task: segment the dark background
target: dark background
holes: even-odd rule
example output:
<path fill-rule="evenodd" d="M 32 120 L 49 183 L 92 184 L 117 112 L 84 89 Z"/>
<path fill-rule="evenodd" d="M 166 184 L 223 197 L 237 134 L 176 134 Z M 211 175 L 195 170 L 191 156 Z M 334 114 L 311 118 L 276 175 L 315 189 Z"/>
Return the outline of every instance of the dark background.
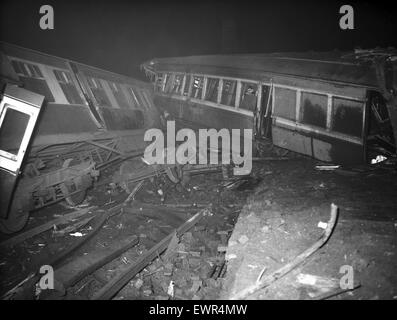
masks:
<path fill-rule="evenodd" d="M 156 57 L 227 53 L 247 53 L 264 52 L 346 50 L 358 47 L 364 48 L 396 46 L 397 13 L 391 3 L 376 1 L 345 1 L 341 2 L 313 1 L 252 1 L 248 0 L 232 1 L 215 0 L 187 1 L 166 0 L 130 1 L 77 0 L 61 1 L 31 1 L 12 0 L 0 2 L 0 40 L 74 60 L 131 76 L 143 77 L 138 65 L 144 61 Z M 354 8 L 355 30 L 340 30 L 339 25 L 339 7 L 344 4 L 350 4 Z M 53 5 L 55 21 L 55 30 L 41 30 L 39 26 L 40 15 L 39 8 L 45 4 Z"/>

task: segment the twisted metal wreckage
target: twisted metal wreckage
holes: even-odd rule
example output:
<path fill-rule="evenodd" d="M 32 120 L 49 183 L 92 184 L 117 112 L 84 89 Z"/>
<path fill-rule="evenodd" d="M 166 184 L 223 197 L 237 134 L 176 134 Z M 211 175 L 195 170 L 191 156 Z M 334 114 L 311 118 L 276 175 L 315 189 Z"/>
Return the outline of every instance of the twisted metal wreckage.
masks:
<path fill-rule="evenodd" d="M 121 162 L 126 159 L 141 154 L 144 147 L 143 135 L 146 129 L 157 125 L 157 111 L 151 98 L 151 89 L 148 84 L 131 78 L 68 60 L 1 42 L 1 79 L 0 158 L 0 207 L 0 227 L 2 232 L 11 233 L 21 230 L 27 223 L 29 212 L 65 199 L 70 205 L 75 205 L 84 200 L 87 188 L 91 186 L 102 169 Z"/>
<path fill-rule="evenodd" d="M 184 171 L 186 180 L 188 173 L 219 170 L 220 166 L 200 166 L 180 168 L 176 166 L 148 166 L 138 158 L 132 161 L 127 161 L 142 155 L 145 147 L 144 136 L 146 129 L 160 126 L 160 117 L 153 103 L 151 85 L 135 79 L 72 61 L 5 43 L 0 43 L 1 72 L 0 81 L 2 92 L 0 114 L 0 230 L 5 233 L 12 233 L 21 230 L 27 223 L 30 211 L 65 200 L 71 207 L 80 203 L 85 199 L 87 190 L 100 175 L 100 171 L 110 166 L 124 162 L 113 178 L 112 187 L 119 186 L 128 191 L 128 184 L 166 173 L 173 183 L 181 182 Z"/>
<path fill-rule="evenodd" d="M 3 43 L 1 47 L 1 81 L 2 95 L 0 112 L 0 179 L 1 231 L 11 233 L 21 230 L 27 223 L 29 211 L 64 200 L 73 206 L 84 200 L 86 192 L 103 168 L 124 162 L 113 178 L 113 185 L 119 185 L 128 192 L 131 184 L 164 173 L 175 183 L 182 182 L 195 172 L 221 170 L 227 176 L 228 169 L 219 165 L 187 166 L 147 166 L 140 160 L 124 161 L 142 155 L 145 144 L 143 136 L 146 129 L 162 125 L 159 111 L 168 112 L 179 121 L 195 126 L 218 128 L 251 128 L 254 132 L 254 145 L 257 152 L 265 141 L 271 141 L 274 145 L 328 162 L 366 162 L 379 153 L 392 158 L 396 155 L 397 127 L 397 50 L 361 50 L 331 58 L 329 54 L 289 55 L 283 54 L 216 57 L 217 56 L 158 59 L 143 64 L 143 68 L 153 82 L 154 86 L 134 79 L 65 59 Z M 293 111 L 287 109 L 291 102 Z M 325 97 L 324 107 L 321 98 Z"/>

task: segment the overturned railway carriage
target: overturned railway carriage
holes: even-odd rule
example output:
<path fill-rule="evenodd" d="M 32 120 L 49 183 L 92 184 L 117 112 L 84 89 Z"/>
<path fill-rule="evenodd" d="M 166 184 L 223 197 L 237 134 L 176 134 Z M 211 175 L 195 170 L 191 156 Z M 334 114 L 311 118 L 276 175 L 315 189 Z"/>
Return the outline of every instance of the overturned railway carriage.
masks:
<path fill-rule="evenodd" d="M 99 175 L 99 169 L 143 151 L 144 145 L 143 136 L 146 128 L 156 126 L 158 116 L 152 100 L 152 88 L 149 84 L 124 76 L 83 64 L 1 42 L 1 82 L 3 91 L 5 87 L 20 87 L 28 91 L 44 96 L 44 102 L 26 154 L 23 167 L 12 196 L 5 200 L 4 196 L 9 185 L 4 185 L 6 180 L 2 177 L 0 228 L 5 232 L 16 232 L 26 224 L 29 210 L 53 203 L 65 199 L 71 204 L 76 204 L 84 199 L 85 191 L 92 183 L 93 179 Z M 0 135 L 0 148 L 10 154 L 19 155 L 17 150 L 20 146 L 20 138 L 27 139 L 31 137 L 23 136 L 24 123 L 15 112 L 13 116 L 3 115 L 6 120 L 2 121 Z M 4 176 L 8 168 L 1 168 Z M 18 176 L 18 172 L 14 171 L 14 176 Z"/>
<path fill-rule="evenodd" d="M 198 128 L 253 129 L 255 145 L 258 149 L 262 142 L 271 140 L 274 145 L 324 161 L 344 164 L 363 163 L 380 153 L 389 156 L 395 154 L 395 142 L 392 125 L 397 126 L 396 117 L 397 108 L 395 102 L 387 104 L 387 99 L 393 100 L 384 92 L 397 93 L 397 73 L 395 54 L 368 51 L 358 54 L 334 52 L 328 53 L 307 53 L 265 54 L 209 56 L 200 56 L 154 59 L 143 64 L 143 68 L 154 84 L 155 96 L 155 104 L 179 120 Z M 384 62 L 375 66 L 373 60 Z"/>

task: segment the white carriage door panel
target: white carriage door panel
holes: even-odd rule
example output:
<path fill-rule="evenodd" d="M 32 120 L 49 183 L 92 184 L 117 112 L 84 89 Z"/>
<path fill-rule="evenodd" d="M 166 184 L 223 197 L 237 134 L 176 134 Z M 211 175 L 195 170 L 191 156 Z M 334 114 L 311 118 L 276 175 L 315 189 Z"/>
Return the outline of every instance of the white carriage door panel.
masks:
<path fill-rule="evenodd" d="M 0 105 L 0 167 L 14 174 L 17 174 L 21 165 L 31 137 L 40 109 L 40 108 L 10 97 L 6 96 L 5 95 Z"/>

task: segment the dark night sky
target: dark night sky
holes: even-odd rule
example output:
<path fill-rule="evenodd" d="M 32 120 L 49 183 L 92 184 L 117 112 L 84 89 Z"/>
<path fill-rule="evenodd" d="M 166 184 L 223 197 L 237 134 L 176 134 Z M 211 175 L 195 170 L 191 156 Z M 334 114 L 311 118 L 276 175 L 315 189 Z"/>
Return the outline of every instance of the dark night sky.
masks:
<path fill-rule="evenodd" d="M 191 55 L 199 54 L 271 52 L 278 51 L 320 51 L 338 49 L 368 48 L 378 46 L 397 46 L 396 32 L 397 28 L 397 15 L 392 6 L 382 2 L 352 1 L 337 2 L 315 1 L 252 1 L 248 0 L 234 1 L 178 1 L 174 0 L 140 1 L 95 1 L 91 0 L 79 1 L 59 1 L 43 0 L 39 1 L 3 0 L 0 4 L 0 40 L 5 41 L 128 75 L 139 76 L 139 63 L 155 57 Z M 351 4 L 355 10 L 355 30 L 342 31 L 339 27 L 339 7 L 343 4 Z M 45 4 L 53 5 L 55 13 L 55 30 L 41 30 L 39 26 L 39 7 Z M 228 26 L 229 33 L 222 32 L 222 26 Z"/>

